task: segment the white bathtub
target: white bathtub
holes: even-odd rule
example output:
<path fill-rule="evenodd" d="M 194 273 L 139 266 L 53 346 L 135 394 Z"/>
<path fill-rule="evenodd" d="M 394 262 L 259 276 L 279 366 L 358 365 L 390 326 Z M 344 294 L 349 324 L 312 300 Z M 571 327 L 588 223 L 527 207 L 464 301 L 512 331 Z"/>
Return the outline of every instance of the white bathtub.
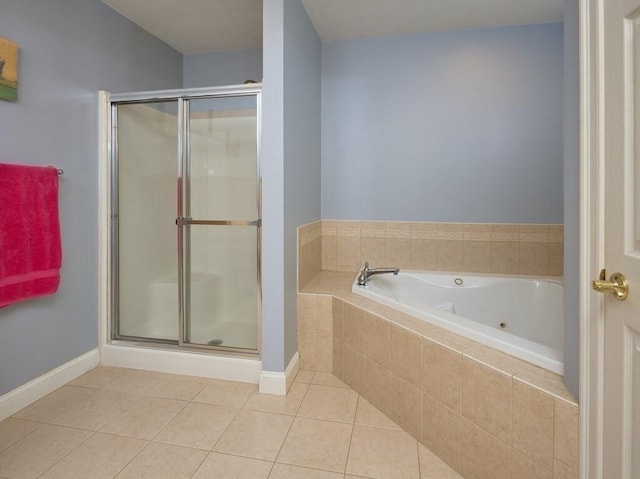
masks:
<path fill-rule="evenodd" d="M 556 279 L 439 273 L 404 270 L 397 276 L 387 274 L 370 277 L 367 287 L 358 286 L 357 280 L 353 283 L 352 292 L 389 306 L 460 335 L 502 351 L 557 373 L 563 375 L 563 285 Z"/>

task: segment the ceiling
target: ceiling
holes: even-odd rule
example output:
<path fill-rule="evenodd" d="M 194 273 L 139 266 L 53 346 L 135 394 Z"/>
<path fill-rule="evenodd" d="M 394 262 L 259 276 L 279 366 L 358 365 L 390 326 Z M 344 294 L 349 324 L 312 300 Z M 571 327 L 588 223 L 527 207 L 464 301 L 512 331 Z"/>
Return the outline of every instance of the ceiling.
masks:
<path fill-rule="evenodd" d="M 561 22 L 563 18 L 563 0 L 301 0 L 305 7 L 320 37 L 324 41 L 435 31 L 540 23 Z M 108 5 L 143 28 L 184 54 L 210 53 L 238 49 L 259 48 L 262 43 L 262 0 L 102 0 Z"/>

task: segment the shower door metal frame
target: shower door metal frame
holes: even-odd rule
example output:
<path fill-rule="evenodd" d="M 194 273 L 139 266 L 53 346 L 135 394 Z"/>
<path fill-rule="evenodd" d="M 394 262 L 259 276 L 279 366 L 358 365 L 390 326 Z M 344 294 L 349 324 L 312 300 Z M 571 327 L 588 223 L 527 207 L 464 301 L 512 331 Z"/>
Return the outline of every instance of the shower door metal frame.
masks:
<path fill-rule="evenodd" d="M 262 218 L 261 130 L 261 103 L 262 87 L 261 83 L 221 87 L 114 94 L 109 97 L 111 141 L 110 165 L 111 187 L 111 281 L 110 328 L 109 341 L 120 341 L 171 346 L 177 346 L 181 348 L 253 356 L 261 354 L 262 321 L 262 284 L 261 264 Z M 177 257 L 178 279 L 178 340 L 172 340 L 121 335 L 119 331 L 119 250 L 118 221 L 119 202 L 118 193 L 119 178 L 118 163 L 117 106 L 121 104 L 149 103 L 176 100 L 178 108 L 177 184 L 177 213 L 176 220 L 178 251 Z M 190 262 L 184 260 L 190 257 L 189 238 L 189 225 L 234 226 L 257 226 L 257 275 L 256 279 L 257 293 L 257 315 L 256 319 L 257 337 L 256 349 L 195 344 L 185 341 L 190 292 L 189 284 Z M 189 111 L 189 100 L 237 97 L 240 96 L 256 96 L 256 189 L 257 203 L 256 207 L 257 219 L 252 221 L 212 220 L 193 220 L 190 216 L 190 159 L 188 127 Z"/>

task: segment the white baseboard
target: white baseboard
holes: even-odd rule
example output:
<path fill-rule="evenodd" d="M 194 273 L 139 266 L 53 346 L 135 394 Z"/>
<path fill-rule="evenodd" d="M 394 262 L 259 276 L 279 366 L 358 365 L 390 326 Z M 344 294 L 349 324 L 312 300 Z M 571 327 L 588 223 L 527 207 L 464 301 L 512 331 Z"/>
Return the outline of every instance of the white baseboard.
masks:
<path fill-rule="evenodd" d="M 218 356 L 193 352 L 186 352 L 109 344 L 101 347 L 101 365 L 161 372 L 244 382 L 256 384 L 259 379 L 262 368 L 262 362 L 258 359 Z"/>
<path fill-rule="evenodd" d="M 0 397 L 0 421 L 38 400 L 97 366 L 100 361 L 100 354 L 98 349 L 96 348 L 60 366 L 1 396 Z"/>
<path fill-rule="evenodd" d="M 300 368 L 299 356 L 298 352 L 296 352 L 284 372 L 278 372 L 262 371 L 260 375 L 259 384 L 259 392 L 264 394 L 285 395 L 292 384 Z"/>

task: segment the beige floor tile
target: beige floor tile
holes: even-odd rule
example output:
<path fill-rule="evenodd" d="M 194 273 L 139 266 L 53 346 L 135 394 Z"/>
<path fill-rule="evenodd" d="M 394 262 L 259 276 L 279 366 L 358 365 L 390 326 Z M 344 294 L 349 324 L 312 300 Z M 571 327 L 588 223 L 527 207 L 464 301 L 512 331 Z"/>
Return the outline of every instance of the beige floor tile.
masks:
<path fill-rule="evenodd" d="M 388 479 L 398 478 L 407 479 L 420 477 L 417 447 L 417 441 L 406 432 L 380 428 L 374 428 L 366 426 L 354 426 L 353 434 L 346 471 L 350 474 L 363 475 L 375 478 Z"/>
<path fill-rule="evenodd" d="M 148 443 L 142 440 L 108 434 L 96 433 L 47 471 L 42 477 L 48 479 L 110 479 L 115 477 Z"/>
<path fill-rule="evenodd" d="M 357 410 L 355 420 L 355 424 L 369 426 L 400 430 L 400 426 L 399 426 L 368 401 L 362 397 L 359 397 Z"/>
<path fill-rule="evenodd" d="M 204 378 L 137 370 L 127 370 L 106 385 L 105 389 L 143 395 L 190 401 L 206 386 L 209 380 Z"/>
<path fill-rule="evenodd" d="M 96 431 L 118 415 L 130 403 L 135 400 L 136 396 L 119 392 L 102 389 L 94 389 L 71 386 L 65 386 L 50 394 L 28 407 L 16 413 L 15 417 L 66 426 Z"/>
<path fill-rule="evenodd" d="M 172 399 L 143 396 L 137 396 L 134 400 L 123 408 L 122 412 L 105 424 L 100 430 L 102 432 L 115 434 L 137 438 L 151 440 L 189 403 Z"/>
<path fill-rule="evenodd" d="M 254 384 L 230 381 L 211 379 L 204 388 L 192 401 L 197 402 L 236 408 L 241 408 L 250 396 L 257 390 L 257 386 Z"/>
<path fill-rule="evenodd" d="M 353 425 L 342 423 L 297 417 L 292 425 L 280 452 L 277 458 L 277 462 L 337 472 L 344 472 L 346 464 Z"/>
<path fill-rule="evenodd" d="M 98 366 L 72 381 L 68 384 L 74 386 L 94 388 L 101 388 L 119 375 L 126 371 L 125 369 L 112 367 Z"/>
<path fill-rule="evenodd" d="M 39 476 L 92 435 L 91 432 L 73 428 L 45 424 L 36 430 L 0 453 L 0 477 L 15 478 L 35 478 Z"/>
<path fill-rule="evenodd" d="M 463 479 L 460 475 L 431 451 L 422 445 L 418 443 L 418 451 L 420 467 L 420 477 L 427 479 Z"/>
<path fill-rule="evenodd" d="M 204 451 L 172 445 L 156 443 L 152 442 L 125 467 L 117 477 L 119 479 L 183 479 L 191 478 L 194 473 L 208 454 Z"/>
<path fill-rule="evenodd" d="M 344 474 L 315 469 L 311 469 L 298 466 L 276 463 L 273 468 L 269 477 L 269 479 L 342 479 Z"/>
<path fill-rule="evenodd" d="M 298 382 L 308 384 L 312 382 L 315 373 L 314 371 L 304 370 L 300 370 L 296 376 L 294 382 Z"/>
<path fill-rule="evenodd" d="M 350 388 L 344 382 L 331 373 L 321 372 L 316 372 L 310 384 L 318 385 L 338 387 L 345 388 Z"/>
<path fill-rule="evenodd" d="M 189 403 L 155 436 L 154 441 L 189 447 L 210 451 L 214 445 L 239 411 L 237 409 L 220 406 L 196 403 Z"/>
<path fill-rule="evenodd" d="M 275 459 L 294 418 L 290 416 L 253 411 L 241 410 L 216 444 L 214 448 L 214 452 L 219 452 L 272 461 Z"/>
<path fill-rule="evenodd" d="M 268 477 L 273 465 L 272 462 L 218 453 L 210 453 L 191 479 L 265 479 Z"/>
<path fill-rule="evenodd" d="M 309 387 L 298 412 L 299 416 L 317 419 L 329 420 L 343 422 L 353 423 L 357 406 L 358 396 L 353 390 L 328 386 L 313 385 L 312 383 Z"/>
<path fill-rule="evenodd" d="M 14 418 L 10 417 L 1 422 L 0 423 L 0 453 L 42 425 L 37 422 Z"/>
<path fill-rule="evenodd" d="M 294 382 L 285 396 L 266 394 L 262 394 L 255 392 L 247 401 L 244 405 L 244 409 L 257 411 L 277 413 L 277 414 L 296 415 L 308 388 L 308 384 L 300 382 Z"/>

